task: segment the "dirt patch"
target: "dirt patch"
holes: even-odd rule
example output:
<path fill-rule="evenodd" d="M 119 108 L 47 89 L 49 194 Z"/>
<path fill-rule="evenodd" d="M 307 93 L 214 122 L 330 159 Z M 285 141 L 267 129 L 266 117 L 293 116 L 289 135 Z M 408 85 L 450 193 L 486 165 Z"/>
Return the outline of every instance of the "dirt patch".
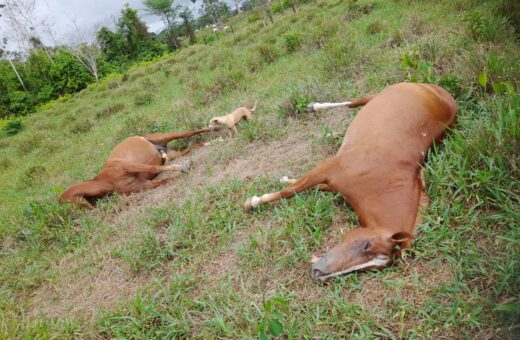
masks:
<path fill-rule="evenodd" d="M 73 316 L 86 319 L 94 319 L 100 309 L 108 309 L 114 307 L 118 301 L 133 298 L 140 287 L 150 279 L 145 276 L 133 277 L 125 270 L 125 266 L 119 261 L 112 258 L 106 258 L 95 271 L 86 273 L 82 272 L 71 275 L 67 270 L 65 275 L 60 275 L 60 280 L 56 283 L 43 285 L 34 293 L 33 308 L 29 313 L 34 317 L 42 314 L 48 318 L 60 318 Z"/>

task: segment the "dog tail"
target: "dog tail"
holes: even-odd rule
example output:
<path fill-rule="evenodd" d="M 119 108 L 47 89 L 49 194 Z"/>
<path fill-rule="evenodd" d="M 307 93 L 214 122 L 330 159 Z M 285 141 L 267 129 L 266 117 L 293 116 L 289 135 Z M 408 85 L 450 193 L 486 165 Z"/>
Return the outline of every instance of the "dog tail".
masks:
<path fill-rule="evenodd" d="M 251 112 L 254 112 L 256 110 L 258 102 L 258 100 L 256 100 L 254 105 L 253 108 L 250 109 Z"/>

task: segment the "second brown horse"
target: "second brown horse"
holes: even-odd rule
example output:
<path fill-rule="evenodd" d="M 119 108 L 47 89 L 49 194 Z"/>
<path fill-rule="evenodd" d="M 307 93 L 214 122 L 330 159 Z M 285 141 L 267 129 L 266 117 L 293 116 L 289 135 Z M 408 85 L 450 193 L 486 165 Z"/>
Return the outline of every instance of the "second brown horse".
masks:
<path fill-rule="evenodd" d="M 69 202 L 88 208 L 93 208 L 95 199 L 102 197 L 111 192 L 126 194 L 160 186 L 170 181 L 172 177 L 157 180 L 153 180 L 160 172 L 173 170 L 187 172 L 190 164 L 184 164 L 162 165 L 169 160 L 187 154 L 191 148 L 180 151 L 169 150 L 166 146 L 168 142 L 176 139 L 190 137 L 202 133 L 211 131 L 207 128 L 183 133 L 161 133 L 129 137 L 114 147 L 101 171 L 94 179 L 71 186 L 60 196 L 59 203 Z M 202 145 L 194 145 L 198 147 Z"/>

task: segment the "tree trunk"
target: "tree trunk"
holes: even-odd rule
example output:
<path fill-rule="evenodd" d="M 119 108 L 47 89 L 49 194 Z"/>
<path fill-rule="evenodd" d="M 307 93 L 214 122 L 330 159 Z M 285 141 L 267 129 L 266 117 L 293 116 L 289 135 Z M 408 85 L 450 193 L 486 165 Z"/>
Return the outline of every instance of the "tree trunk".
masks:
<path fill-rule="evenodd" d="M 24 83 L 21 78 L 16 68 L 12 62 L 10 58 L 7 58 L 8 61 L 13 69 L 13 70 L 17 76 L 18 79 L 25 91 L 26 92 L 27 92 L 27 88 L 26 88 Z"/>
<path fill-rule="evenodd" d="M 240 4 L 239 0 L 234 0 L 237 10 L 237 14 L 239 14 L 243 12 L 240 6 Z"/>
<path fill-rule="evenodd" d="M 294 4 L 294 0 L 290 0 L 289 3 L 294 14 L 295 12 L 296 14 L 296 9 Z"/>
<path fill-rule="evenodd" d="M 44 49 L 46 53 L 48 58 L 53 65 L 55 66 L 54 60 L 52 58 L 47 48 L 42 44 L 42 48 Z"/>
<path fill-rule="evenodd" d="M 274 21 L 271 13 L 269 8 L 267 6 L 266 8 L 266 14 L 267 16 L 270 20 L 273 25 Z"/>
<path fill-rule="evenodd" d="M 274 21 L 270 10 L 270 0 L 266 0 L 264 1 L 265 5 L 265 9 L 267 17 L 268 17 L 273 25 Z"/>
<path fill-rule="evenodd" d="M 189 38 L 190 44 L 194 44 L 196 42 L 196 38 L 194 33 L 193 28 L 192 28 L 188 18 L 186 17 L 187 18 L 183 18 L 186 29 L 189 36 Z"/>
<path fill-rule="evenodd" d="M 176 49 L 180 49 L 180 43 L 175 33 L 173 24 L 171 22 L 168 16 L 166 19 L 168 26 L 168 33 L 170 36 L 171 40 L 173 43 Z"/>

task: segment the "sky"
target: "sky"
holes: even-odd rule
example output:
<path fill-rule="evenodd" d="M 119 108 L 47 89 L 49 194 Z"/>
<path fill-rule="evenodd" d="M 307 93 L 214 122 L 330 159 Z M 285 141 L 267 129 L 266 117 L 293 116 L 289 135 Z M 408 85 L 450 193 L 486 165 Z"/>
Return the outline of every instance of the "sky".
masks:
<path fill-rule="evenodd" d="M 119 16 L 121 10 L 126 2 L 132 8 L 137 9 L 141 18 L 147 25 L 151 32 L 160 32 L 164 26 L 158 17 L 148 15 L 144 10 L 144 6 L 141 0 L 34 0 L 36 4 L 35 14 L 41 18 L 47 17 L 52 26 L 57 42 L 62 42 L 66 41 L 67 37 L 74 33 L 72 20 L 76 20 L 78 27 L 92 27 L 100 24 L 104 26 L 112 27 Z M 198 0 L 194 5 L 190 0 L 175 0 L 174 4 L 178 5 L 187 6 L 191 9 L 194 15 L 198 15 L 198 9 L 202 1 Z M 4 16 L 0 18 L 0 40 L 5 36 L 9 37 L 9 29 Z M 12 49 L 16 44 L 12 41 L 7 48 Z M 52 41 L 44 41 L 48 44 L 52 44 Z"/>

